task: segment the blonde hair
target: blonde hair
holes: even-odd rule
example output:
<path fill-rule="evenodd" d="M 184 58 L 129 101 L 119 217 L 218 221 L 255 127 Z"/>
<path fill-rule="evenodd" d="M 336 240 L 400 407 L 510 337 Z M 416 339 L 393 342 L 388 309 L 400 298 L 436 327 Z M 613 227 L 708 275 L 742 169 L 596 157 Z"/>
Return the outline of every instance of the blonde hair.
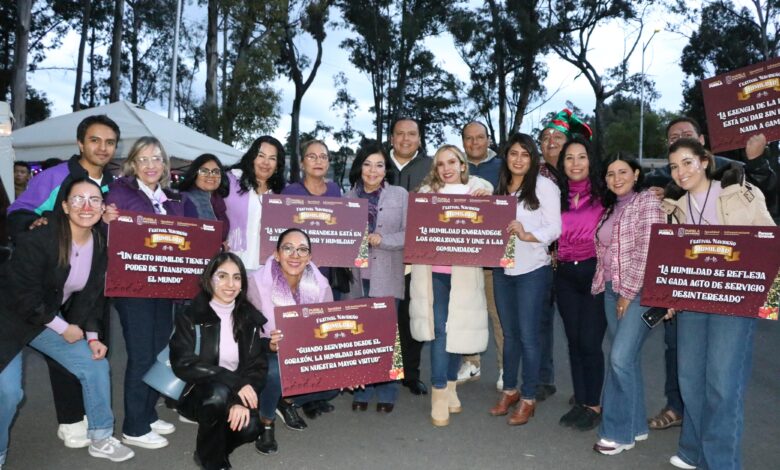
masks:
<path fill-rule="evenodd" d="M 134 165 L 137 161 L 138 155 L 142 150 L 149 146 L 156 146 L 159 150 L 163 160 L 163 173 L 159 183 L 161 187 L 168 188 L 170 181 L 170 163 L 169 158 L 164 148 L 161 143 L 157 138 L 150 136 L 145 136 L 137 139 L 130 149 L 127 159 L 122 162 L 121 171 L 123 176 L 137 176 L 136 170 Z"/>
<path fill-rule="evenodd" d="M 446 185 L 439 177 L 437 166 L 437 157 L 443 153 L 448 151 L 456 155 L 462 165 L 464 165 L 464 169 L 460 175 L 460 182 L 463 184 L 467 184 L 469 180 L 469 169 L 466 154 L 455 145 L 446 144 L 442 146 L 435 152 L 431 169 L 429 173 L 421 184 L 420 188 L 427 186 L 429 187 L 431 192 L 437 192 Z"/>

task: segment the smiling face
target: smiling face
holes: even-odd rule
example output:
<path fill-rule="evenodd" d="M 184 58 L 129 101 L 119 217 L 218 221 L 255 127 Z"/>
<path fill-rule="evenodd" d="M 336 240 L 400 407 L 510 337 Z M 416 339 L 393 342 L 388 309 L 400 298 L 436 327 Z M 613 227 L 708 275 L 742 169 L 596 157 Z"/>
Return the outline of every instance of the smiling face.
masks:
<path fill-rule="evenodd" d="M 616 196 L 622 196 L 630 193 L 633 189 L 639 175 L 639 170 L 633 170 L 626 161 L 616 160 L 609 165 L 606 172 L 605 179 L 608 189 L 613 192 Z"/>
<path fill-rule="evenodd" d="M 443 150 L 436 154 L 435 162 L 437 175 L 444 184 L 457 184 L 461 183 L 461 175 L 466 169 L 466 165 L 460 160 L 456 154 L 448 150 Z"/>
<path fill-rule="evenodd" d="M 412 158 L 418 150 L 421 144 L 420 131 L 416 122 L 412 120 L 399 120 L 393 128 L 390 141 L 393 149 L 393 154 L 395 158 L 402 162 Z"/>
<path fill-rule="evenodd" d="M 707 189 L 709 182 L 705 170 L 709 164 L 709 160 L 703 160 L 690 149 L 685 147 L 681 147 L 677 150 L 669 155 L 669 164 L 672 177 L 676 184 L 686 191 L 697 193 L 702 192 Z"/>
<path fill-rule="evenodd" d="M 704 137 L 697 132 L 696 129 L 692 123 L 685 121 L 681 121 L 669 127 L 667 134 L 667 142 L 669 146 L 681 138 L 690 138 L 697 139 L 704 146 Z"/>
<path fill-rule="evenodd" d="M 78 144 L 81 156 L 80 161 L 83 167 L 88 170 L 93 169 L 102 169 L 114 156 L 118 143 L 116 133 L 109 127 L 103 124 L 95 123 L 88 127 L 85 133 L 83 142 L 79 141 Z"/>
<path fill-rule="evenodd" d="M 304 176 L 317 179 L 321 179 L 325 177 L 329 168 L 329 156 L 327 148 L 321 144 L 317 143 L 313 143 L 306 148 L 303 156 L 302 157 L 302 168 Z"/>
<path fill-rule="evenodd" d="M 136 175 L 141 181 L 146 186 L 153 190 L 156 189 L 159 182 L 163 178 L 165 167 L 165 161 L 159 148 L 155 145 L 147 145 L 140 150 L 133 161 L 133 167 Z"/>
<path fill-rule="evenodd" d="M 509 149 L 507 153 L 507 167 L 511 174 L 516 177 L 524 177 L 529 171 L 531 164 L 531 154 L 522 145 L 515 143 Z"/>
<path fill-rule="evenodd" d="M 219 186 L 221 182 L 221 172 L 218 164 L 214 161 L 210 160 L 201 165 L 198 171 L 195 183 L 196 187 L 202 191 L 211 192 L 215 191 Z"/>
<path fill-rule="evenodd" d="M 368 192 L 372 192 L 379 188 L 386 175 L 385 158 L 379 153 L 375 153 L 367 156 L 361 167 L 361 174 L 364 190 Z"/>
<path fill-rule="evenodd" d="M 291 285 L 297 284 L 297 280 L 301 277 L 307 265 L 311 258 L 310 248 L 306 238 L 302 233 L 293 231 L 287 234 L 281 241 L 279 249 L 275 253 L 275 259 L 279 263 L 283 273 Z"/>
<path fill-rule="evenodd" d="M 70 222 L 71 228 L 90 228 L 96 224 L 101 219 L 104 207 L 103 198 L 100 190 L 96 185 L 85 182 L 81 182 L 72 186 L 68 195 L 62 203 L 63 210 Z"/>
<path fill-rule="evenodd" d="M 543 131 L 541 142 L 541 150 L 544 160 L 554 166 L 556 166 L 563 146 L 567 140 L 567 135 L 557 129 L 549 128 Z"/>
<path fill-rule="evenodd" d="M 256 181 L 262 185 L 273 175 L 277 167 L 278 153 L 276 147 L 270 143 L 266 142 L 262 142 L 258 150 L 258 153 L 254 160 L 254 170 Z"/>
<path fill-rule="evenodd" d="M 568 178 L 572 181 L 576 182 L 584 180 L 589 177 L 589 161 L 586 149 L 582 144 L 574 143 L 567 147 L 566 154 L 563 156 L 564 160 L 564 170 Z"/>
<path fill-rule="evenodd" d="M 475 162 L 479 162 L 483 160 L 487 157 L 490 140 L 487 134 L 485 127 L 478 123 L 470 123 L 464 128 L 462 138 L 463 142 L 463 146 L 469 160 Z"/>
<path fill-rule="evenodd" d="M 229 304 L 234 301 L 241 291 L 242 285 L 242 279 L 240 269 L 232 260 L 228 260 L 218 266 L 211 279 L 213 295 L 213 299 L 222 304 Z"/>

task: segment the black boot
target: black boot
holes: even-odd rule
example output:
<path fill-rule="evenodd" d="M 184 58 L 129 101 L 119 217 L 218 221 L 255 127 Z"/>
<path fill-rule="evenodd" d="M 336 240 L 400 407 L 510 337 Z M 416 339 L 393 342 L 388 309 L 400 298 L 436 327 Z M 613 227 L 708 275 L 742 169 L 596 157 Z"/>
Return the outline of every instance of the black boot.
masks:
<path fill-rule="evenodd" d="M 301 431 L 307 427 L 306 423 L 298 414 L 296 409 L 293 404 L 287 402 L 283 399 L 280 398 L 277 407 L 277 415 L 280 416 L 286 427 L 292 430 Z"/>
<path fill-rule="evenodd" d="M 275 439 L 274 422 L 263 425 L 264 427 L 260 437 L 256 440 L 255 445 L 257 452 L 266 455 L 275 454 L 278 450 L 278 446 Z"/>

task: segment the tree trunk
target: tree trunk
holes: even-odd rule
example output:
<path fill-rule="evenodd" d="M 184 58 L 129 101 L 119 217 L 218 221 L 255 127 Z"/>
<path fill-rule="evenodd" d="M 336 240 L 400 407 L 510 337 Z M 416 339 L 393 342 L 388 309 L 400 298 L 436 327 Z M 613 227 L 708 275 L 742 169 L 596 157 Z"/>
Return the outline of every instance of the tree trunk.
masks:
<path fill-rule="evenodd" d="M 593 134 L 592 147 L 595 154 L 598 159 L 603 160 L 605 159 L 603 144 L 602 119 L 605 106 L 605 97 L 600 93 L 596 93 L 595 97 L 596 99 L 596 104 L 594 110 L 594 119 Z"/>
<path fill-rule="evenodd" d="M 206 55 L 206 69 L 205 110 L 205 131 L 207 135 L 213 138 L 218 138 L 219 132 L 219 128 L 217 120 L 218 105 L 217 104 L 217 93 L 218 79 L 217 75 L 218 67 L 218 0 L 208 0 L 207 24 Z"/>
<path fill-rule="evenodd" d="M 96 86 L 97 88 L 95 77 L 95 45 L 96 39 L 95 32 L 95 28 L 91 28 L 90 47 L 90 57 L 89 61 L 90 67 L 89 98 L 89 107 L 92 108 L 96 106 Z"/>
<path fill-rule="evenodd" d="M 225 111 L 227 100 L 228 78 L 227 73 L 228 57 L 228 53 L 223 53 L 221 62 L 222 76 L 221 86 L 222 98 L 222 105 L 221 107 L 223 114 Z M 228 51 L 228 26 L 229 12 L 227 7 L 223 9 L 223 32 L 222 36 L 223 44 L 223 51 Z M 226 143 L 225 136 L 225 130 L 222 124 L 223 119 L 219 119 L 222 136 L 222 141 Z"/>
<path fill-rule="evenodd" d="M 91 4 L 90 0 L 83 0 L 83 13 L 81 33 L 77 63 L 76 78 L 73 105 L 72 104 L 73 111 L 77 111 L 81 109 L 81 102 L 80 104 L 83 73 L 83 67 L 87 40 L 90 28 L 89 28 L 91 13 Z"/>
<path fill-rule="evenodd" d="M 298 93 L 296 85 L 296 95 L 293 102 L 291 117 L 291 132 L 290 139 L 292 151 L 289 157 L 290 159 L 289 181 L 292 183 L 300 180 L 299 162 L 300 142 L 300 133 L 299 124 L 300 112 L 303 95 Z"/>
<path fill-rule="evenodd" d="M 491 15 L 491 20 L 494 38 L 494 48 L 496 72 L 498 83 L 498 97 L 499 123 L 499 145 L 506 141 L 507 135 L 507 124 L 508 120 L 506 116 L 507 112 L 507 86 L 506 82 L 507 74 L 505 67 L 505 54 L 501 24 L 501 10 L 494 0 L 489 0 Z"/>
<path fill-rule="evenodd" d="M 140 15 L 134 8 L 133 13 L 132 30 L 130 34 L 130 45 L 131 67 L 131 92 L 130 94 L 132 103 L 138 103 L 139 99 L 139 89 L 140 75 L 139 71 L 140 67 L 139 50 L 139 33 L 141 25 Z"/>
<path fill-rule="evenodd" d="M 28 65 L 28 49 L 31 18 L 32 0 L 17 0 L 17 11 L 18 19 L 16 31 L 16 41 L 14 55 L 14 65 L 12 93 L 13 109 L 15 120 L 14 128 L 19 128 L 24 127 L 26 116 L 26 105 L 27 87 L 26 76 Z"/>
<path fill-rule="evenodd" d="M 123 28 L 124 0 L 115 0 L 115 5 L 112 40 L 111 51 L 111 62 L 109 84 L 109 102 L 116 102 L 120 100 L 121 82 L 120 83 L 121 69 L 121 57 Z"/>

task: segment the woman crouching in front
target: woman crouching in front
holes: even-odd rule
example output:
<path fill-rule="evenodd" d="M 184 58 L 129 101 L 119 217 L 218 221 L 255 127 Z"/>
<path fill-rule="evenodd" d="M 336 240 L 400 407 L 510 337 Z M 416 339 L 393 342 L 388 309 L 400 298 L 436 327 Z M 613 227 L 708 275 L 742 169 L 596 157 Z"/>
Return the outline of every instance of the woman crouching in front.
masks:
<path fill-rule="evenodd" d="M 260 333 L 267 319 L 247 300 L 247 275 L 241 260 L 234 253 L 221 253 L 213 258 L 206 267 L 201 278 L 201 291 L 184 312 L 176 317 L 176 330 L 170 342 L 171 365 L 176 375 L 188 383 L 177 407 L 180 414 L 199 423 L 194 460 L 204 469 L 232 468 L 228 459 L 231 452 L 242 444 L 254 441 L 260 433 L 261 429 L 258 413 L 258 397 L 264 386 L 267 373 L 266 351 L 275 347 L 275 341 L 261 338 Z"/>

